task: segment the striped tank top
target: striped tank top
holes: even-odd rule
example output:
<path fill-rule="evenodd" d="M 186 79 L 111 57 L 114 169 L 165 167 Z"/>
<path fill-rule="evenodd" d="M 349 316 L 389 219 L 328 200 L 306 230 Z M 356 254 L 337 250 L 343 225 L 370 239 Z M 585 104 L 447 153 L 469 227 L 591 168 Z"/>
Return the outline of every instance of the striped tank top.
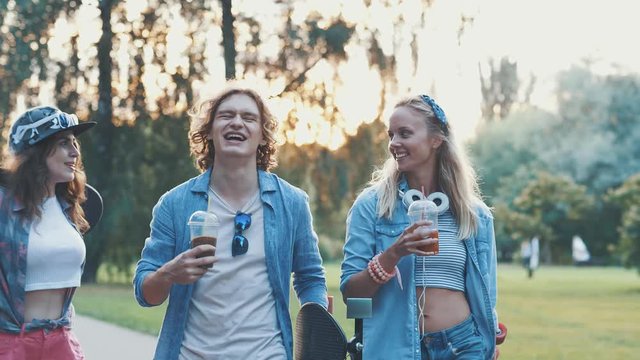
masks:
<path fill-rule="evenodd" d="M 415 282 L 417 287 L 440 288 L 455 290 L 465 292 L 465 284 L 466 248 L 463 241 L 457 239 L 458 226 L 454 217 L 451 211 L 448 210 L 438 216 L 439 246 L 439 252 L 437 255 L 423 256 L 416 256 L 415 267 Z"/>

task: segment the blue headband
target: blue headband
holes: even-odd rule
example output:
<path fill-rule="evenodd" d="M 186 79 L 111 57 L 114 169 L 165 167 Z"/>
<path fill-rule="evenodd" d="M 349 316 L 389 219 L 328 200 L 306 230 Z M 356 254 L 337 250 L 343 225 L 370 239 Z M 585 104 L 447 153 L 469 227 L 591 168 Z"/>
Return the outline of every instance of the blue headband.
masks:
<path fill-rule="evenodd" d="M 420 95 L 420 97 L 425 103 L 431 107 L 433 111 L 435 116 L 439 121 L 441 125 L 441 127 L 445 134 L 445 135 L 449 134 L 446 126 L 447 124 L 447 119 L 445 114 L 441 107 L 436 103 L 434 99 L 433 99 L 427 95 Z"/>

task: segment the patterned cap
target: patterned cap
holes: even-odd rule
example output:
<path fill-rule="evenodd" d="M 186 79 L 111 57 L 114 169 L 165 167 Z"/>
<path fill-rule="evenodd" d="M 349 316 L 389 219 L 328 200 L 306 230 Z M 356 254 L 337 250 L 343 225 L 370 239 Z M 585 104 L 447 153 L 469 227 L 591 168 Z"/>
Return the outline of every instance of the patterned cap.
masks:
<path fill-rule="evenodd" d="M 73 114 L 68 114 L 52 106 L 38 106 L 30 109 L 23 113 L 12 125 L 10 132 L 9 148 L 14 154 L 22 151 L 29 147 L 34 145 L 55 134 L 62 131 L 72 130 L 75 136 L 95 126 L 97 122 L 87 122 L 79 123 L 77 116 Z"/>

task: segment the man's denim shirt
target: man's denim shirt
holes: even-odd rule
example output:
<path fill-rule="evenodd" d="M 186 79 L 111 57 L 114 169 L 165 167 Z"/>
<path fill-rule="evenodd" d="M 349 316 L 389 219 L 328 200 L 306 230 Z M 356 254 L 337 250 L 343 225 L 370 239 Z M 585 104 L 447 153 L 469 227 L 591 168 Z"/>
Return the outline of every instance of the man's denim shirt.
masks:
<path fill-rule="evenodd" d="M 58 319 L 47 319 L 43 320 L 37 319 L 27 324 L 24 323 L 25 292 L 29 231 L 32 221 L 21 219 L 20 213 L 25 207 L 14 198 L 7 195 L 6 190 L 0 186 L 0 332 L 20 333 L 23 326 L 26 331 L 44 328 L 51 329 L 69 325 L 71 311 L 70 306 L 72 297 L 75 289 L 68 290 L 63 307 L 63 315 Z M 68 210 L 69 204 L 58 197 L 63 210 Z M 77 229 L 65 212 L 68 222 Z"/>
<path fill-rule="evenodd" d="M 301 303 L 314 302 L 327 307 L 327 295 L 325 278 L 318 246 L 318 239 L 312 227 L 312 219 L 307 194 L 271 173 L 258 171 L 259 186 L 264 207 L 264 231 L 266 264 L 270 283 L 276 303 L 276 313 L 288 359 L 293 359 L 292 328 L 289 312 L 289 294 L 291 273 L 294 273 L 293 286 Z M 190 248 L 190 238 L 187 220 L 194 211 L 207 209 L 207 193 L 212 168 L 197 177 L 193 178 L 164 194 L 153 209 L 150 237 L 146 239 L 141 258 L 137 265 L 134 281 L 135 297 L 141 306 L 152 306 L 143 299 L 142 284 L 146 277 L 179 254 Z M 158 360 L 177 359 L 179 354 L 194 285 L 182 285 L 174 284 L 170 292 L 168 307 L 165 315 L 154 358 Z"/>
<path fill-rule="evenodd" d="M 381 286 L 373 298 L 373 318 L 363 320 L 364 351 L 363 359 L 421 359 L 420 336 L 417 311 L 414 273 L 415 255 L 402 257 L 398 265 L 403 283 L 403 291 L 395 278 Z M 372 187 L 363 191 L 352 206 L 347 219 L 347 230 L 341 276 L 340 289 L 344 292 L 345 287 L 351 276 L 365 269 L 375 254 L 380 253 L 392 245 L 409 224 L 409 219 L 402 201 L 398 195 L 392 219 L 379 218 L 377 214 L 378 195 Z M 467 260 L 465 279 L 465 292 L 472 313 L 477 323 L 485 343 L 485 358 L 492 358 L 495 347 L 497 320 L 495 312 L 496 298 L 496 256 L 493 221 L 490 211 L 483 205 L 478 207 L 477 213 L 478 227 L 476 235 L 464 241 L 467 251 Z M 400 190 L 407 191 L 409 186 L 403 179 L 399 185 Z"/>

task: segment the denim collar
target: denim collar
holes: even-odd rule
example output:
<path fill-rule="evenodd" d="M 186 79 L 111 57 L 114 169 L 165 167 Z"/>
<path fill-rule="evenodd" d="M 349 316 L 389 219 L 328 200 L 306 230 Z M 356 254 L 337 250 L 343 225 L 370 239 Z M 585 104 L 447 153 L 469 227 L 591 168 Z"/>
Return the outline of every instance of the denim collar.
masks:
<path fill-rule="evenodd" d="M 398 189 L 404 193 L 405 192 L 409 190 L 410 190 L 408 183 L 408 182 L 404 173 L 402 173 L 399 178 L 398 185 Z"/>
<path fill-rule="evenodd" d="M 258 181 L 260 190 L 263 195 L 267 192 L 272 192 L 276 191 L 277 187 L 276 180 L 271 174 L 262 170 L 258 170 Z M 210 167 L 200 175 L 196 177 L 191 187 L 191 192 L 200 193 L 207 193 L 211 177 L 212 171 L 212 167 Z"/>
<path fill-rule="evenodd" d="M 25 209 L 25 207 L 23 203 L 14 197 L 12 197 L 12 203 L 11 208 L 13 212 L 19 212 Z M 66 211 L 71 205 L 65 200 L 59 196 L 56 196 L 57 199 L 61 206 L 63 211 Z"/>

